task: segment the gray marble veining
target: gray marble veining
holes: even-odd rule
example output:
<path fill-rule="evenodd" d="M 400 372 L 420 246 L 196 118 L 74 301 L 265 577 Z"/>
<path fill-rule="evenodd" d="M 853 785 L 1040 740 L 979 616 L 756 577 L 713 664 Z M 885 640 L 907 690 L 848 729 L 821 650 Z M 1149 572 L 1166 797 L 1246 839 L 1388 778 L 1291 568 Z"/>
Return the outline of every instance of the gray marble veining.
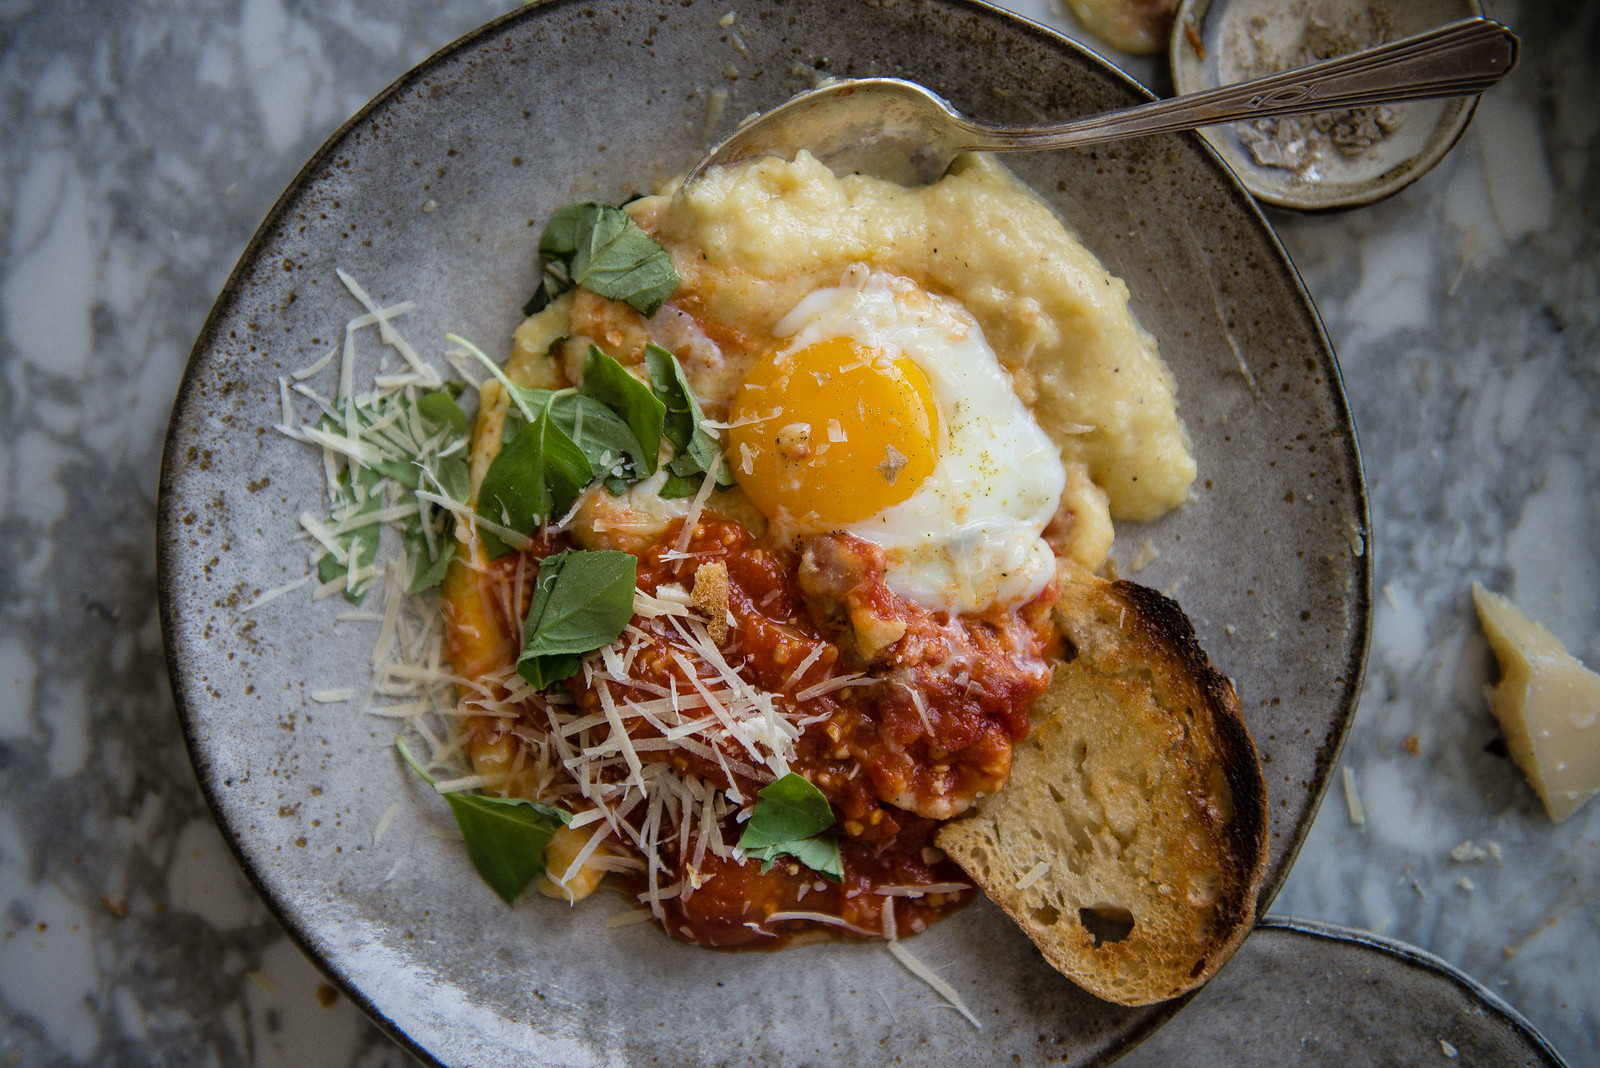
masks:
<path fill-rule="evenodd" d="M 342 120 L 415 61 L 510 5 L 261 0 L 77 5 L 0 0 L 0 461 L 0 1064 L 400 1065 L 409 1059 L 340 999 L 287 941 L 241 877 L 199 796 L 170 706 L 155 614 L 153 539 L 156 472 L 167 413 L 190 343 L 247 238 L 301 163 Z M 1599 804 L 1553 827 L 1513 766 L 1490 749 L 1499 732 L 1480 695 L 1491 662 L 1465 593 L 1474 579 L 1507 593 L 1593 665 L 1600 656 L 1600 224 L 1598 220 L 1600 3 L 1567 6 L 1497 3 L 1490 10 L 1525 34 L 1524 66 L 1484 101 L 1467 136 L 1437 170 L 1389 202 L 1335 217 L 1272 216 L 1322 312 L 1342 364 L 1369 474 L 1377 584 L 1375 631 L 1364 697 L 1342 760 L 1366 808 L 1365 824 L 1353 824 L 1337 780 L 1274 910 L 1363 927 L 1425 947 L 1466 970 L 1526 1014 L 1573 1064 L 1600 1063 Z M 1041 0 L 1017 0 L 1014 10 L 1075 34 L 1076 26 Z M 1148 81 L 1156 68 L 1146 60 L 1128 68 Z"/>

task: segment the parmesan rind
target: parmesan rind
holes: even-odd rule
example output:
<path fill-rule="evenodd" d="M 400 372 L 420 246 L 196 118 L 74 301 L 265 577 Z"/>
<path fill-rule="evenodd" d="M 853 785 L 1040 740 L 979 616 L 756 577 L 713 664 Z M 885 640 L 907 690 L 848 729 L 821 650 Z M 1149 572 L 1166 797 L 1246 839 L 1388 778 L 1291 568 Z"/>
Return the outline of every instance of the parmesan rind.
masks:
<path fill-rule="evenodd" d="M 1499 684 L 1485 688 L 1486 697 L 1504 732 L 1510 753 L 1539 795 L 1553 821 L 1562 822 L 1600 789 L 1600 677 L 1580 663 L 1548 630 L 1527 618 L 1507 599 L 1473 583 L 1472 594 L 1481 624 L 1500 665 L 1502 676 Z"/>

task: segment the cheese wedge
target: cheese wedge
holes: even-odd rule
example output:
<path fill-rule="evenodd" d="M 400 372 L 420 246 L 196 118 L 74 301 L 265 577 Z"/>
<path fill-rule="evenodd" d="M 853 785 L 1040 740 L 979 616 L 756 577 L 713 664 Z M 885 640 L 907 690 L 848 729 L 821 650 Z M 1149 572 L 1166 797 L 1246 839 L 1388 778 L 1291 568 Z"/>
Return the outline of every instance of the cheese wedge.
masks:
<path fill-rule="evenodd" d="M 1524 616 L 1507 598 L 1488 591 L 1475 582 L 1471 590 L 1482 627 L 1499 662 L 1502 676 L 1498 684 L 1485 689 L 1487 701 L 1500 723 L 1512 755 L 1556 822 L 1566 819 L 1600 789 L 1600 676 L 1587 669 L 1546 629 Z"/>

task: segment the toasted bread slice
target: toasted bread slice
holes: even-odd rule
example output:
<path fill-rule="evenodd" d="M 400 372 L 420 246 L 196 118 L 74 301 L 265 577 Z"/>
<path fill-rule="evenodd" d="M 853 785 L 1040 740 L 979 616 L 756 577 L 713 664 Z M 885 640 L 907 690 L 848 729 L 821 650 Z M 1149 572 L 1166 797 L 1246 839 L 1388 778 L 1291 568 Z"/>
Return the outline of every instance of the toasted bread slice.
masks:
<path fill-rule="evenodd" d="M 1180 995 L 1209 979 L 1249 932 L 1268 855 L 1267 802 L 1262 773 L 1231 682 L 1213 668 L 1178 605 L 1154 591 L 1127 581 L 1108 581 L 1064 565 L 1055 617 L 1068 653 L 1033 710 L 1030 735 L 1016 749 L 1006 787 L 979 802 L 973 815 L 942 827 L 936 842 L 1020 925 L 1056 969 L 1099 998 L 1128 1005 L 1150 1004 Z"/>

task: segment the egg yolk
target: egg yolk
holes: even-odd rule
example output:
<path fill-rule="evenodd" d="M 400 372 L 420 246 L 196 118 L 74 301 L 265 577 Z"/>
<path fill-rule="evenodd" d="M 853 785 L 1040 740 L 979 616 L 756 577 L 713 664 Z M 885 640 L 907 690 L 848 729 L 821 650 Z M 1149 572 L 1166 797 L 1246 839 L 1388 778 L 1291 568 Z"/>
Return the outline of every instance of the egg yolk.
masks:
<path fill-rule="evenodd" d="M 827 339 L 793 353 L 768 355 L 752 368 L 735 397 L 730 422 L 728 459 L 735 477 L 755 506 L 770 517 L 782 517 L 811 529 L 854 523 L 909 498 L 934 469 L 937 451 L 938 412 L 927 374 L 907 356 L 894 357 L 843 337 Z"/>

